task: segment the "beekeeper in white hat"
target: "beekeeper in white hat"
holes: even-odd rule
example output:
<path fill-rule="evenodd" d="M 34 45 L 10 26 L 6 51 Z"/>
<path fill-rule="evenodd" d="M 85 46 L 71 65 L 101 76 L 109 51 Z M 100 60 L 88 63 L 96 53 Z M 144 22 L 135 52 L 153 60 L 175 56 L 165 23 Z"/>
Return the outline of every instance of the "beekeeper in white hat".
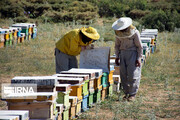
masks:
<path fill-rule="evenodd" d="M 112 24 L 112 28 L 114 29 L 116 37 L 115 44 L 115 49 L 116 59 L 115 61 L 118 66 L 120 65 L 120 74 L 122 87 L 125 94 L 126 95 L 122 98 L 125 100 L 132 101 L 134 100 L 138 90 L 140 82 L 141 74 L 141 59 L 143 51 L 142 43 L 141 42 L 140 38 L 140 34 L 138 30 L 132 25 L 132 19 L 128 17 L 123 17 L 121 18 L 120 18 Z M 119 60 L 120 58 L 120 62 L 119 64 Z"/>

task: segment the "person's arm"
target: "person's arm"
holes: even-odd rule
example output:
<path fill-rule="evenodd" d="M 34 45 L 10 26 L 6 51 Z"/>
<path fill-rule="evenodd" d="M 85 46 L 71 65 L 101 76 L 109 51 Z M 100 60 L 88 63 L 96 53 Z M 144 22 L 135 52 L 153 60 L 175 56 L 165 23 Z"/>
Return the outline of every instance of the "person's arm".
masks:
<path fill-rule="evenodd" d="M 139 66 L 140 67 L 142 55 L 143 55 L 143 49 L 140 37 L 140 34 L 138 30 L 137 33 L 136 32 L 134 42 L 137 48 L 138 55 L 137 58 L 136 62 L 136 66 Z"/>
<path fill-rule="evenodd" d="M 115 43 L 115 53 L 116 57 L 115 61 L 116 65 L 120 66 L 119 65 L 119 60 L 120 46 L 120 40 L 117 39 L 119 38 L 116 38 Z"/>

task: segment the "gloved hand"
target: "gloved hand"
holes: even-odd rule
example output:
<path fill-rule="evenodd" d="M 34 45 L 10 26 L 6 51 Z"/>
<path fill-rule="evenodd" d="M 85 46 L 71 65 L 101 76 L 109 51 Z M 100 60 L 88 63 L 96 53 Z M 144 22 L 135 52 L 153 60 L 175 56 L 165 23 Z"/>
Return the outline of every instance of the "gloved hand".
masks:
<path fill-rule="evenodd" d="M 116 58 L 115 61 L 116 65 L 119 66 L 119 58 Z"/>
<path fill-rule="evenodd" d="M 140 67 L 141 65 L 141 64 L 140 60 L 136 60 L 135 65 L 136 67 Z"/>

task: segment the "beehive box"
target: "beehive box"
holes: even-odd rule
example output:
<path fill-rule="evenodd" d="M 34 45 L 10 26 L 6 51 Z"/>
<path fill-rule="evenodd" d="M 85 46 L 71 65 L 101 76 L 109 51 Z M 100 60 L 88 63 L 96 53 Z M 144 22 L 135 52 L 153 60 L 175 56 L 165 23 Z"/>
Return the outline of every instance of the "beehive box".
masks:
<path fill-rule="evenodd" d="M 88 110 L 89 108 L 88 107 L 88 103 L 89 95 L 85 95 L 87 96 L 83 96 L 83 99 L 81 105 L 82 103 L 81 108 L 82 112 L 84 112 Z"/>
<path fill-rule="evenodd" d="M 140 38 L 142 43 L 146 43 L 149 48 L 151 43 L 151 38 L 146 37 L 142 37 Z"/>
<path fill-rule="evenodd" d="M 72 91 L 70 92 L 70 96 L 77 96 L 78 100 L 82 100 L 82 90 L 83 84 L 74 84 L 76 85 L 71 85 L 71 87 Z"/>
<path fill-rule="evenodd" d="M 26 83 L 29 84 L 27 83 L 37 84 L 37 92 L 54 92 L 55 90 L 55 85 L 57 82 L 57 77 L 53 76 L 16 76 L 18 77 L 14 77 L 11 81 L 11 83 L 16 84 L 22 84 Z"/>
<path fill-rule="evenodd" d="M 112 84 L 108 87 L 107 91 L 107 95 L 110 96 L 113 94 L 113 84 Z"/>
<path fill-rule="evenodd" d="M 101 78 L 101 82 L 103 87 L 108 87 L 108 81 L 109 73 L 103 73 L 102 77 Z"/>
<path fill-rule="evenodd" d="M 95 78 L 94 81 L 94 90 L 95 90 L 99 87 L 101 86 L 101 80 L 102 74 L 99 78 Z"/>
<path fill-rule="evenodd" d="M 4 34 L 5 36 L 5 31 L 2 29 L 0 29 L 0 48 L 2 48 L 5 46 L 4 42 L 5 44 Z"/>
<path fill-rule="evenodd" d="M 26 37 L 25 33 L 21 33 L 20 39 L 20 43 L 23 43 L 25 39 L 25 35 Z"/>
<path fill-rule="evenodd" d="M 71 84 L 56 84 L 55 87 L 56 87 L 56 91 L 61 92 L 67 92 L 71 90 Z"/>
<path fill-rule="evenodd" d="M 25 110 L 0 110 L 0 116 L 18 116 L 19 118 L 19 120 L 29 120 L 29 111 Z"/>
<path fill-rule="evenodd" d="M 79 116 L 81 113 L 81 108 L 82 100 L 79 100 L 77 104 L 76 111 L 76 116 Z"/>
<path fill-rule="evenodd" d="M 101 97 L 102 85 L 100 87 L 95 90 L 93 97 L 93 101 L 94 103 L 98 103 L 101 102 Z"/>
<path fill-rule="evenodd" d="M 65 109 L 69 109 L 70 105 L 69 100 L 69 95 L 70 91 L 66 92 L 60 92 L 56 93 L 58 94 L 56 101 L 58 104 L 64 104 Z"/>
<path fill-rule="evenodd" d="M 69 107 L 68 109 L 64 109 L 62 116 L 62 119 L 65 120 L 69 120 Z"/>
<path fill-rule="evenodd" d="M 12 103 L 8 103 L 8 109 L 11 110 L 29 110 L 29 113 L 30 119 L 52 119 L 54 117 L 53 112 L 54 112 L 53 109 L 53 103 L 49 101 L 44 101 L 46 102 L 26 102 Z"/>
<path fill-rule="evenodd" d="M 89 85 L 88 86 L 90 92 L 92 90 L 95 89 L 96 86 L 96 89 L 99 85 L 100 87 L 101 82 L 99 81 L 98 80 L 99 77 L 102 76 L 102 69 L 87 69 L 79 68 L 81 69 L 73 68 L 69 71 L 78 71 L 76 70 L 84 72 L 82 71 L 88 71 L 86 72 L 90 71 L 88 72 L 94 72 L 95 74 L 95 78 L 93 78 L 89 79 Z"/>
<path fill-rule="evenodd" d="M 76 116 L 76 110 L 78 99 L 76 96 L 70 96 L 69 99 L 71 106 L 69 112 L 69 117 L 70 119 L 74 119 Z"/>
<path fill-rule="evenodd" d="M 111 70 L 108 77 L 108 82 L 114 81 L 113 80 L 113 76 L 114 70 Z"/>
<path fill-rule="evenodd" d="M 108 94 L 108 87 L 103 87 L 102 91 L 101 92 L 101 100 L 104 101 Z"/>
<path fill-rule="evenodd" d="M 94 103 L 93 105 L 93 100 L 94 96 L 93 98 L 94 92 L 90 92 L 89 94 L 88 105 L 89 109 L 91 107 L 93 107 Z"/>
<path fill-rule="evenodd" d="M 57 82 L 58 80 L 59 84 L 72 84 L 70 85 L 78 84 L 82 84 L 84 82 L 83 79 L 84 78 L 80 78 L 68 77 L 57 77 Z"/>

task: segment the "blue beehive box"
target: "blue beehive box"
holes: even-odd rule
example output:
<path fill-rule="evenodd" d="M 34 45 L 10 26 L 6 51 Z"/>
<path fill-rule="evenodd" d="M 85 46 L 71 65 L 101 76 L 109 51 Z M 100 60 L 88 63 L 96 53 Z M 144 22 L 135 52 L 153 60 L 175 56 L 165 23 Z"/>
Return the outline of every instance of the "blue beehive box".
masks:
<path fill-rule="evenodd" d="M 84 112 L 88 110 L 89 109 L 88 106 L 88 101 L 89 95 L 85 95 L 87 96 L 83 96 L 83 100 L 81 106 L 81 111 Z"/>

